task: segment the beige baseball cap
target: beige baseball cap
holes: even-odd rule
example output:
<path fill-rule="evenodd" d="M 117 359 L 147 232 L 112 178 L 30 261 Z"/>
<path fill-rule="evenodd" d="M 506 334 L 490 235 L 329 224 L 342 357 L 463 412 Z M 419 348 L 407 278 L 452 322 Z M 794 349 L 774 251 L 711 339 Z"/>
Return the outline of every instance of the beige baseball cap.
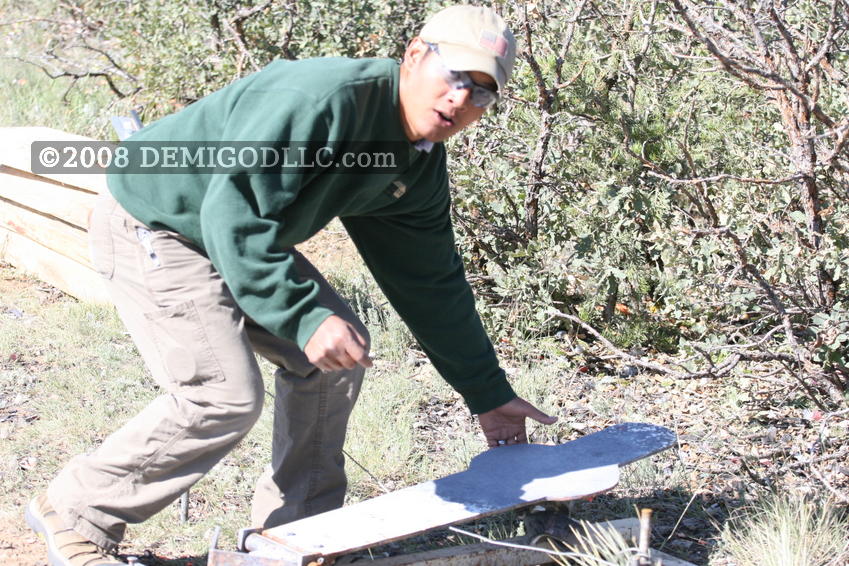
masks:
<path fill-rule="evenodd" d="M 440 55 L 448 68 L 457 71 L 477 71 L 485 73 L 494 78 L 500 92 L 509 79 L 513 68 L 516 52 L 515 38 L 502 18 L 489 8 L 480 6 L 456 5 L 441 10 L 431 17 L 422 29 L 419 36 L 425 42 L 438 44 Z"/>

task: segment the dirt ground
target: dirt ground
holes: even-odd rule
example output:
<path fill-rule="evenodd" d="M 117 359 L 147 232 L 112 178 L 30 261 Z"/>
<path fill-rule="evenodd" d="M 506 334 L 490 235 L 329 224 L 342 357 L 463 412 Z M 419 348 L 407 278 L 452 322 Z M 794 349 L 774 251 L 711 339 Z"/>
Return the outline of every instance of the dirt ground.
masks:
<path fill-rule="evenodd" d="M 47 564 L 45 548 L 39 538 L 26 525 L 23 517 L 26 501 L 3 501 L 14 505 L 12 512 L 0 513 L 0 565 L 11 565 L 43 566 Z M 42 283 L 24 276 L 10 268 L 6 267 L 0 271 L 0 296 L 5 304 L 14 304 L 18 298 L 35 294 L 43 294 L 46 299 L 48 293 L 56 295 L 54 291 Z M 0 409 L 0 441 L 7 437 L 18 420 L 25 420 L 27 416 L 22 408 L 11 399 L 3 403 Z M 46 289 L 47 293 L 36 290 L 40 287 Z"/>
<path fill-rule="evenodd" d="M 43 543 L 31 530 L 27 528 L 22 518 L 23 509 L 22 507 L 20 517 L 3 517 L 0 521 L 0 564 L 7 565 L 22 565 L 43 566 L 47 564 L 45 547 Z"/>

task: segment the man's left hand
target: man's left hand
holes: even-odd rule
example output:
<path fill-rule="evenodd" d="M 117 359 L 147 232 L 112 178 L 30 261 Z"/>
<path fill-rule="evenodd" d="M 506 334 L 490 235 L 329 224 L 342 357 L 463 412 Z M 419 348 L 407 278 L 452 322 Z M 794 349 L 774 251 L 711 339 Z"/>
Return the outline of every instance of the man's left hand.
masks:
<path fill-rule="evenodd" d="M 527 436 L 525 424 L 525 419 L 530 418 L 543 424 L 550 425 L 557 421 L 557 417 L 547 415 L 525 400 L 518 397 L 503 405 L 478 416 L 479 422 L 487 441 L 488 446 L 493 447 L 516 444 L 527 443 Z"/>

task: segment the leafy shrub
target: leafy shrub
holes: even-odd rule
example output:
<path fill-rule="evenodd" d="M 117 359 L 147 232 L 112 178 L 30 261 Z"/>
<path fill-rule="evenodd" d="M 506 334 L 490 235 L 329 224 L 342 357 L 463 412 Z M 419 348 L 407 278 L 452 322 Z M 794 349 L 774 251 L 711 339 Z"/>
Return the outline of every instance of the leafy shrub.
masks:
<path fill-rule="evenodd" d="M 538 4 L 494 2 L 521 41 L 514 79 L 494 112 L 450 142 L 458 243 L 481 301 L 486 324 L 497 337 L 521 339 L 552 334 L 566 327 L 555 310 L 583 316 L 621 346 L 674 351 L 679 335 L 712 375 L 727 375 L 740 361 L 779 361 L 807 380 L 818 405 L 847 403 L 846 279 L 849 272 L 849 165 L 846 130 L 849 35 L 845 33 L 846 0 L 785 2 L 766 15 L 743 3 L 722 11 L 688 0 L 573 3 L 560 0 Z M 36 62 L 75 79 L 90 76 L 108 82 L 117 94 L 144 106 L 147 121 L 192 101 L 276 58 L 333 55 L 398 57 L 423 20 L 443 2 L 406 0 L 354 1 L 190 0 L 185 2 L 94 0 L 44 4 L 33 22 L 52 37 Z M 714 362 L 734 358 L 719 371 Z"/>

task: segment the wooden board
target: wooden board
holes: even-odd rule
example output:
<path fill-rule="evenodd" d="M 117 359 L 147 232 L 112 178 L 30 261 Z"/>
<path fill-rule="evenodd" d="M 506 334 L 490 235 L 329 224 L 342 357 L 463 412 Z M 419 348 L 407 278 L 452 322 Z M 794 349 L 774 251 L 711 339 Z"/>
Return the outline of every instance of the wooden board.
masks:
<path fill-rule="evenodd" d="M 335 562 L 333 566 L 346 566 L 350 564 L 374 566 L 536 566 L 549 563 L 548 555 L 538 551 L 502 546 L 496 546 L 486 543 L 473 543 L 419 552 L 369 560 L 364 560 L 360 554 L 352 561 L 346 556 Z M 517 545 L 532 546 L 526 535 L 505 540 L 500 542 Z"/>
<path fill-rule="evenodd" d="M 86 267 L 91 267 L 88 248 L 88 235 L 86 231 L 70 223 L 62 222 L 55 219 L 0 199 L 0 226 L 11 232 L 16 233 L 37 243 Z"/>
<path fill-rule="evenodd" d="M 619 467 L 671 447 L 676 436 L 666 428 L 640 423 L 624 423 L 558 446 L 526 445 L 507 446 L 489 450 L 475 457 L 466 471 L 414 486 L 353 505 L 262 531 L 261 536 L 286 549 L 281 555 L 290 555 L 292 551 L 304 557 L 305 564 L 315 557 L 332 557 L 415 535 L 428 530 L 467 521 L 545 501 L 577 499 L 606 491 L 618 484 Z M 270 556 L 266 545 L 262 555 Z"/>
<path fill-rule="evenodd" d="M 103 304 L 111 303 L 102 279 L 94 270 L 40 245 L 14 232 L 0 228 L 0 257 L 23 271 L 31 274 L 81 300 Z"/>
<path fill-rule="evenodd" d="M 32 143 L 38 141 L 94 141 L 88 138 L 44 127 L 27 127 L 23 128 L 0 128 L 0 258 L 79 299 L 100 303 L 110 303 L 101 278 L 91 267 L 88 248 L 87 219 L 97 194 L 106 190 L 105 174 L 60 174 L 40 176 L 31 172 L 30 153 Z"/>
<path fill-rule="evenodd" d="M 93 139 L 45 127 L 5 127 L 0 129 L 0 164 L 24 172 L 32 172 L 31 161 L 31 144 L 35 141 L 94 141 Z M 106 190 L 106 174 L 79 174 L 57 173 L 43 175 L 43 177 L 97 194 Z"/>
<path fill-rule="evenodd" d="M 554 564 L 547 551 L 552 548 L 546 539 L 525 535 L 509 539 L 494 541 L 497 545 L 490 542 L 465 544 L 385 557 L 375 557 L 358 553 L 343 556 L 332 562 L 336 566 L 346 566 L 351 564 L 375 566 L 536 566 L 540 564 Z M 629 518 L 591 524 L 587 535 L 582 528 L 578 531 L 590 545 L 600 540 L 600 533 L 611 531 L 619 533 L 627 543 L 636 546 L 640 528 L 639 519 Z M 279 559 L 267 558 L 211 548 L 208 557 L 208 566 L 289 566 L 287 562 Z M 664 566 L 696 566 L 687 561 L 654 549 L 648 549 L 653 563 L 661 561 Z M 582 550 L 574 531 L 570 531 L 565 537 L 554 537 L 559 541 L 578 550 Z M 519 548 L 514 545 L 541 549 Z"/>
<path fill-rule="evenodd" d="M 0 174 L 0 199 L 9 203 L 14 203 L 31 210 L 39 212 L 47 217 L 66 222 L 83 230 L 87 230 L 88 220 L 88 215 L 95 202 L 96 195 L 85 192 L 67 188 L 57 184 L 40 180 L 36 178 L 13 174 Z"/>

